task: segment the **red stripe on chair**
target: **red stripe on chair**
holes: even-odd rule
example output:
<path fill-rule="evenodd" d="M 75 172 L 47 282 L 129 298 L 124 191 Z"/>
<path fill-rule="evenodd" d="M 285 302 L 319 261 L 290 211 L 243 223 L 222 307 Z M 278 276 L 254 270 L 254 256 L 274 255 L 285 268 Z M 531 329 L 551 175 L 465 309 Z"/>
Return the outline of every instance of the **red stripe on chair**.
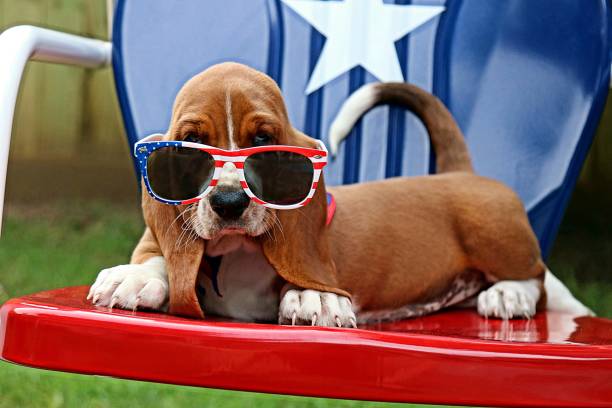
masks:
<path fill-rule="evenodd" d="M 540 312 L 530 320 L 485 320 L 472 309 L 451 310 L 391 323 L 377 323 L 357 329 L 282 326 L 270 324 L 188 319 L 166 314 L 95 307 L 85 299 L 89 288 L 84 286 L 58 289 L 9 300 L 0 307 L 0 357 L 4 360 L 32 367 L 177 384 L 274 393 L 386 401 L 526 407 L 611 407 L 612 387 L 609 379 L 612 368 L 612 322 L 607 319 L 566 315 L 553 312 Z M 344 362 L 325 370 L 320 367 L 333 359 Z M 374 363 L 367 365 L 355 360 L 355 356 Z M 91 347 L 102 342 L 105 347 Z"/>

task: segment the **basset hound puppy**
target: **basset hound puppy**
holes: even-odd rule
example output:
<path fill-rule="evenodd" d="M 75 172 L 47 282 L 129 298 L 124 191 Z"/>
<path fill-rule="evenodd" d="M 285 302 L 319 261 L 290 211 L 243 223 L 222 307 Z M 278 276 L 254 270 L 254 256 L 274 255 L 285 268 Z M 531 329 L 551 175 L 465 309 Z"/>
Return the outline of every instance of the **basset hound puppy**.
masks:
<path fill-rule="evenodd" d="M 205 313 L 246 321 L 276 321 L 282 324 L 353 327 L 360 323 L 420 316 L 446 307 L 471 303 L 481 315 L 505 319 L 531 317 L 547 303 L 544 281 L 551 282 L 555 303 L 548 307 L 590 314 L 547 269 L 519 196 L 502 183 L 474 174 L 463 135 L 445 106 L 432 95 L 412 85 L 401 83 L 367 85 L 347 99 L 331 129 L 332 152 L 361 116 L 376 105 L 390 103 L 407 107 L 423 121 L 436 154 L 437 174 L 418 177 L 402 177 L 347 186 L 326 187 L 321 170 L 328 156 L 324 146 L 291 126 L 280 89 L 269 76 L 237 63 L 223 63 L 209 68 L 186 82 L 176 98 L 168 131 L 135 145 L 143 176 L 142 205 L 146 229 L 128 264 L 101 270 L 87 297 L 97 306 L 156 310 L 203 319 Z M 334 197 L 337 209 L 329 224 L 327 191 Z"/>

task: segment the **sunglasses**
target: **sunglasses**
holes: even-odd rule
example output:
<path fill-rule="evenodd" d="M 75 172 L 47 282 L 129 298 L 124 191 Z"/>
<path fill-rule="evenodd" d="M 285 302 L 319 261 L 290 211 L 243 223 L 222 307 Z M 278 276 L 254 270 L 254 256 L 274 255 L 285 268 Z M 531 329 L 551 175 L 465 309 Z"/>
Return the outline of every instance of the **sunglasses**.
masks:
<path fill-rule="evenodd" d="M 134 150 L 147 190 L 152 197 L 163 203 L 175 205 L 184 205 L 197 202 L 207 195 L 217 184 L 225 163 L 233 163 L 237 170 L 241 185 L 247 195 L 255 202 L 269 208 L 280 209 L 294 209 L 306 205 L 314 195 L 322 169 L 327 163 L 328 152 L 323 142 L 318 141 L 321 149 L 314 149 L 283 145 L 275 145 L 255 147 L 233 150 L 226 150 L 202 144 L 182 141 L 164 141 L 162 134 L 154 134 L 143 139 L 135 144 Z"/>

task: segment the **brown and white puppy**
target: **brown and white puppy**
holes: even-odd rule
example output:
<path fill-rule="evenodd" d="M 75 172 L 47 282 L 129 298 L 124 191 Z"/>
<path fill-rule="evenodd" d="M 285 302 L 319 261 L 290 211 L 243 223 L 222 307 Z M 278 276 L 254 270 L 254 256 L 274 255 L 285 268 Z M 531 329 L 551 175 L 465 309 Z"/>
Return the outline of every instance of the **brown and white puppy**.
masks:
<path fill-rule="evenodd" d="M 378 84 L 364 87 L 348 100 L 331 130 L 333 149 L 361 115 L 379 103 L 398 103 L 412 110 L 425 124 L 437 155 L 437 175 L 403 178 L 331 188 L 338 206 L 333 222 L 326 227 L 326 187 L 322 177 L 310 205 L 296 210 L 270 210 L 249 200 L 242 189 L 234 166 L 226 163 L 220 181 L 211 194 L 194 205 L 174 207 L 152 200 L 143 188 L 143 212 L 147 227 L 132 256 L 131 263 L 101 271 L 88 296 L 96 305 L 131 309 L 144 308 L 201 318 L 204 312 L 242 320 L 330 326 L 355 326 L 357 321 L 389 320 L 421 315 L 462 302 L 479 293 L 476 304 L 480 315 L 504 318 L 529 317 L 545 302 L 543 282 L 547 270 L 541 258 L 539 247 L 519 197 L 501 183 L 474 174 L 460 129 L 444 106 L 434 96 L 408 84 Z M 177 96 L 165 140 L 192 140 L 228 150 L 275 143 L 316 148 L 316 141 L 291 127 L 279 88 L 268 76 L 240 64 L 226 63 L 209 68 L 186 83 Z M 551 278 L 563 300 L 556 303 L 588 314 L 588 310 L 573 298 L 558 280 Z M 218 287 L 213 284 L 217 275 Z"/>

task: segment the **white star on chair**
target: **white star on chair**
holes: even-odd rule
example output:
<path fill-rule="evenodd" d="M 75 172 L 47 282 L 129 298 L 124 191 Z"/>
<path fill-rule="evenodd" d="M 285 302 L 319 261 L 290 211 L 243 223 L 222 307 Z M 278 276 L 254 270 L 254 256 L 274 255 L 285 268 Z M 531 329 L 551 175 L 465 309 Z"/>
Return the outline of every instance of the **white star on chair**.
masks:
<path fill-rule="evenodd" d="M 349 0 L 341 1 L 295 0 L 282 0 L 285 4 L 291 8 L 327 38 L 324 47 L 306 88 L 306 94 L 310 94 L 330 81 L 356 66 L 360 65 L 381 81 L 404 81 L 394 42 L 401 38 L 444 11 L 444 7 L 436 6 L 400 5 L 386 4 L 381 0 Z"/>

